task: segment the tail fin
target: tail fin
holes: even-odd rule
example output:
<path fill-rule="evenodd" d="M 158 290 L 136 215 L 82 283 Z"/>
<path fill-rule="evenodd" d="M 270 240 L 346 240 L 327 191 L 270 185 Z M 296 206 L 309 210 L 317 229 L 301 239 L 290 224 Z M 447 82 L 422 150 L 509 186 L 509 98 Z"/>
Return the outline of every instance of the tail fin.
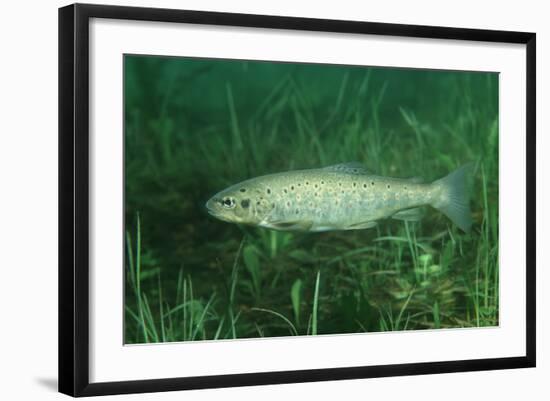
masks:
<path fill-rule="evenodd" d="M 472 219 L 469 204 L 469 200 L 467 184 L 467 178 L 472 167 L 472 164 L 468 164 L 459 168 L 443 178 L 434 182 L 434 184 L 439 184 L 443 189 L 442 195 L 440 199 L 434 202 L 433 206 L 443 213 L 455 224 L 466 233 L 469 233 L 472 223 Z"/>

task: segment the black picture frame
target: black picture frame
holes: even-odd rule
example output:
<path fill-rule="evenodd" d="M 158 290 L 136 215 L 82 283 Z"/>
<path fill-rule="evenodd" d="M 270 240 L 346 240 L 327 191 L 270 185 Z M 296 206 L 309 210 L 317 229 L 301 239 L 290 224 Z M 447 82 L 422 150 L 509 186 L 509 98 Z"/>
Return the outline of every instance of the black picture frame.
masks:
<path fill-rule="evenodd" d="M 164 9 L 78 4 L 59 8 L 59 391 L 72 396 L 82 396 L 242 386 L 410 375 L 534 367 L 536 362 L 535 313 L 535 245 L 536 241 L 535 168 L 536 34 L 532 33 L 349 21 Z M 519 357 L 466 360 L 375 366 L 359 366 L 339 368 L 172 378 L 115 382 L 90 383 L 89 376 L 89 183 L 89 70 L 89 23 L 91 18 L 151 21 L 296 30 L 477 41 L 524 44 L 526 48 L 526 146 L 527 156 L 526 199 L 527 203 L 526 218 L 526 355 Z"/>

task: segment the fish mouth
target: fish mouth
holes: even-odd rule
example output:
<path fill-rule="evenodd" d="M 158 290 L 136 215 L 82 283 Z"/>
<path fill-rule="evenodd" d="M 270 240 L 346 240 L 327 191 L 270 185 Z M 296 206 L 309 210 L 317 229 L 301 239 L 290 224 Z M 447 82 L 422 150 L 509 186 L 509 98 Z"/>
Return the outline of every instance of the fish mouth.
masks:
<path fill-rule="evenodd" d="M 217 205 L 220 201 L 217 199 L 211 199 L 205 203 L 205 208 L 208 214 L 219 220 L 229 223 L 241 223 L 240 219 L 235 216 L 227 215 L 224 211 L 220 209 Z"/>
<path fill-rule="evenodd" d="M 223 214 L 221 210 L 218 210 L 220 209 L 216 207 L 217 200 L 215 199 L 211 199 L 205 203 L 205 208 L 208 214 L 220 220 L 230 222 Z"/>
<path fill-rule="evenodd" d="M 218 212 L 214 210 L 210 209 L 207 208 L 207 212 L 213 217 L 221 221 L 223 221 L 229 223 L 239 223 L 236 220 L 229 218 L 221 213 Z"/>
<path fill-rule="evenodd" d="M 214 207 L 214 201 L 211 199 L 205 203 L 205 208 L 207 212 L 211 215 L 215 216 L 218 214 Z"/>

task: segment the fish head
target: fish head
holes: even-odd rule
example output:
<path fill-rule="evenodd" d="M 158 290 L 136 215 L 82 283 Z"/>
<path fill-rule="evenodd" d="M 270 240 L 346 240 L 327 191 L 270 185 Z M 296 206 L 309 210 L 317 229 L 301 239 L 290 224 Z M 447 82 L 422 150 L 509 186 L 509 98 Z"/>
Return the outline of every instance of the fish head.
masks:
<path fill-rule="evenodd" d="M 254 191 L 249 187 L 245 187 L 240 184 L 238 184 L 219 192 L 207 201 L 205 206 L 209 214 L 218 219 L 226 222 L 242 224 L 255 225 L 261 221 L 260 210 L 258 203 L 253 196 Z"/>

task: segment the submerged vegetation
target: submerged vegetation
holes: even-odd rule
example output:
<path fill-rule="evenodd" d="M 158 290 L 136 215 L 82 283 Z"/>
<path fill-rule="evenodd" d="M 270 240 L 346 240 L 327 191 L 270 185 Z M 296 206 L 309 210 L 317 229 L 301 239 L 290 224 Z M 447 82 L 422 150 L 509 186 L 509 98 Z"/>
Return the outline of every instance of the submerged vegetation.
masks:
<path fill-rule="evenodd" d="M 190 59 L 125 56 L 125 204 L 126 234 L 125 343 L 201 340 L 488 326 L 498 325 L 499 298 L 498 235 L 498 74 Z M 442 177 L 466 162 L 476 163 L 471 184 L 472 232 L 465 234 L 439 213 L 430 210 L 420 222 L 382 221 L 375 229 L 313 233 L 280 232 L 225 223 L 208 216 L 203 203 L 216 192 L 239 181 L 264 174 L 301 168 L 313 168 L 358 160 L 380 175 L 401 177 L 420 176 L 428 182 Z"/>

